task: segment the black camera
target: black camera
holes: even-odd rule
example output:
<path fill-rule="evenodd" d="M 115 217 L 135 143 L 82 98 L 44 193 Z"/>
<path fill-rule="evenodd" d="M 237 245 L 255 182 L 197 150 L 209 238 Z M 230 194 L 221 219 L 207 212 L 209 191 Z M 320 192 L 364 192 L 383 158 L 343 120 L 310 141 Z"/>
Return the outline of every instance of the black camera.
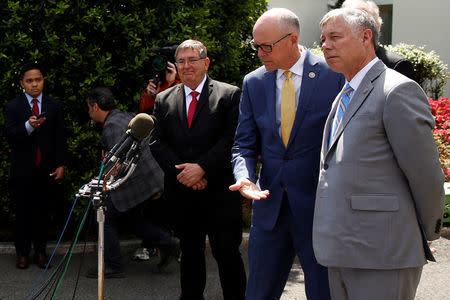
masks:
<path fill-rule="evenodd" d="M 157 86 L 160 80 L 165 81 L 165 73 L 167 69 L 169 61 L 175 64 L 175 57 L 174 59 L 175 52 L 180 42 L 170 42 L 166 46 L 162 47 L 151 48 L 150 51 L 156 54 L 151 63 L 151 66 L 154 74 L 153 77 L 153 81 Z"/>

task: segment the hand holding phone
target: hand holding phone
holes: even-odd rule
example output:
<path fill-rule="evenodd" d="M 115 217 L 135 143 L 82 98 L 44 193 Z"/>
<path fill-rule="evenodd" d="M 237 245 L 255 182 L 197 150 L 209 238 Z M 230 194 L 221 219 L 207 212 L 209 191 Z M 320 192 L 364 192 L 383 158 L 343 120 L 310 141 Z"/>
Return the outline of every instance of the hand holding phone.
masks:
<path fill-rule="evenodd" d="M 41 117 L 45 117 L 46 113 L 47 112 L 43 112 L 37 116 L 35 117 L 38 119 L 43 118 Z"/>

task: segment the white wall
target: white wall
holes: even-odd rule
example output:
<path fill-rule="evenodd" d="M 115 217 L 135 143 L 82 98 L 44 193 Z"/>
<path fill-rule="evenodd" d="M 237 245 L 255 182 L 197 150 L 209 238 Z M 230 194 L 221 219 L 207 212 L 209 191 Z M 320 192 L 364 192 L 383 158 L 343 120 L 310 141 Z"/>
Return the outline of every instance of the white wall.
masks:
<path fill-rule="evenodd" d="M 450 0 L 394 0 L 393 13 L 393 21 L 392 44 L 396 44 L 402 42 L 419 46 L 424 46 L 427 52 L 433 50 L 439 55 L 441 60 L 448 66 L 450 65 Z M 444 93 L 444 97 L 450 97 L 450 82 L 448 82 Z"/>
<path fill-rule="evenodd" d="M 424 46 L 427 52 L 433 50 L 438 54 L 444 63 L 450 66 L 450 0 L 374 0 L 378 5 L 393 4 L 392 44 L 403 42 L 420 46 Z M 323 16 L 328 10 L 328 3 L 334 3 L 334 0 L 268 0 L 268 4 L 269 8 L 278 7 L 288 8 L 298 15 L 300 20 L 300 43 L 308 47 L 312 46 L 314 42 L 319 43 L 321 31 L 318 24 Z M 450 82 L 448 82 L 445 89 L 444 97 L 450 97 Z"/>
<path fill-rule="evenodd" d="M 304 45 L 311 48 L 314 42 L 319 43 L 321 31 L 319 27 L 319 23 L 321 19 L 326 13 L 328 10 L 328 0 L 268 0 L 268 4 L 269 8 L 281 7 L 289 9 L 295 13 L 300 19 L 300 44 Z"/>

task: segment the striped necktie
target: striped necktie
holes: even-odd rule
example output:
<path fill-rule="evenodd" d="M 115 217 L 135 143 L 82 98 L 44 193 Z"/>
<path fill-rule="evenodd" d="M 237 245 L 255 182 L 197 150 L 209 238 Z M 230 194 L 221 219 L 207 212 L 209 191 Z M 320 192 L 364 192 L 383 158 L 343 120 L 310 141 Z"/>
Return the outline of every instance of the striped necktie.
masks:
<path fill-rule="evenodd" d="M 350 101 L 350 98 L 354 90 L 353 89 L 350 85 L 349 82 L 345 87 L 343 92 L 339 101 L 337 112 L 332 125 L 332 130 L 330 133 L 329 143 L 329 147 L 331 147 L 331 144 L 335 134 L 342 120 L 343 116 Z"/>

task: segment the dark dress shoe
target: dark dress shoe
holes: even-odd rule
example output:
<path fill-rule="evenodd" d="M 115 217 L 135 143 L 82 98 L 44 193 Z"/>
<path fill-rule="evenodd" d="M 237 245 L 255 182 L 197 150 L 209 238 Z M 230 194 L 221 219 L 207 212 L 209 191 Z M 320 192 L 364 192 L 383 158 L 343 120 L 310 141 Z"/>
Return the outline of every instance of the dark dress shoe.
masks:
<path fill-rule="evenodd" d="M 104 277 L 105 279 L 110 278 L 123 278 L 125 277 L 125 273 L 121 270 L 115 270 L 109 267 L 105 267 L 104 273 Z M 98 267 L 93 267 L 89 269 L 86 275 L 86 277 L 91 278 L 98 278 Z"/>
<path fill-rule="evenodd" d="M 29 267 L 29 262 L 28 257 L 22 256 L 18 256 L 16 260 L 16 267 L 20 269 L 25 269 Z"/>
<path fill-rule="evenodd" d="M 48 259 L 46 255 L 42 253 L 35 253 L 34 258 L 33 256 L 33 261 L 38 267 L 42 269 L 46 268 L 46 267 L 48 263 Z"/>
<path fill-rule="evenodd" d="M 174 260 L 179 258 L 180 253 L 179 240 L 175 237 L 171 245 L 166 246 L 162 246 L 158 249 L 160 249 L 160 262 L 157 264 L 156 269 L 152 270 L 155 273 L 162 273 L 167 266 Z"/>

